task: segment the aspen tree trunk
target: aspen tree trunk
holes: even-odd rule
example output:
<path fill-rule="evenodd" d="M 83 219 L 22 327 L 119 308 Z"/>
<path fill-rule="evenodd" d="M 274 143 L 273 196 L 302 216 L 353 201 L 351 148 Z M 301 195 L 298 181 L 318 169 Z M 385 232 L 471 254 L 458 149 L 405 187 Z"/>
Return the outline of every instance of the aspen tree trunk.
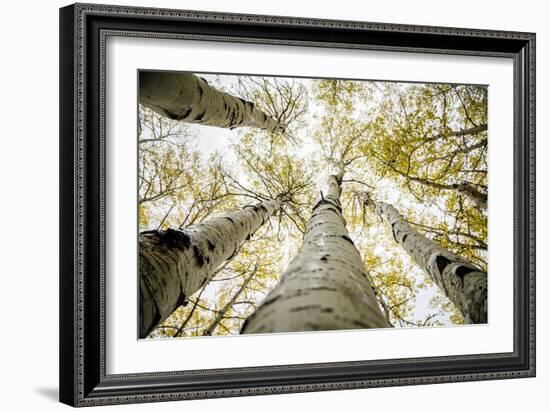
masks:
<path fill-rule="evenodd" d="M 379 215 L 383 217 L 391 226 L 395 239 L 422 269 L 429 275 L 432 280 L 455 305 L 462 314 L 466 322 L 478 324 L 487 323 L 487 274 L 470 262 L 442 247 L 421 234 L 409 224 L 393 206 L 382 202 L 372 202 L 369 198 L 365 198 L 366 203 L 375 207 Z"/>
<path fill-rule="evenodd" d="M 349 236 L 342 213 L 340 200 L 342 173 L 329 177 L 327 194 L 316 203 L 306 229 L 301 249 L 282 276 L 277 286 L 272 290 L 259 307 L 245 322 L 241 330 L 242 334 L 368 328 L 381 328 L 390 326 L 379 308 L 375 294 L 366 274 L 361 256 Z"/>
<path fill-rule="evenodd" d="M 477 207 L 486 210 L 487 208 L 487 194 L 483 193 L 475 188 L 475 187 L 469 184 L 453 184 L 454 188 L 460 193 L 468 197 L 472 204 Z"/>
<path fill-rule="evenodd" d="M 404 173 L 399 173 L 411 180 L 419 183 L 429 187 L 446 190 L 453 190 L 460 194 L 464 195 L 474 206 L 482 209 L 483 210 L 487 210 L 487 194 L 483 193 L 470 184 L 463 183 L 447 184 L 443 184 L 431 181 L 430 180 L 417 177 L 413 177 L 409 176 Z"/>
<path fill-rule="evenodd" d="M 215 318 L 208 327 L 203 333 L 203 335 L 212 335 L 225 316 L 229 310 L 238 300 L 238 299 L 243 293 L 257 271 L 257 267 L 248 275 L 235 294 L 231 298 L 216 314 Z"/>
<path fill-rule="evenodd" d="M 145 72 L 139 72 L 139 103 L 165 117 L 186 122 L 232 129 L 238 127 L 253 127 L 273 131 L 284 131 L 284 127 L 274 119 L 255 107 L 253 103 L 220 91 L 209 85 L 207 81 L 191 73 Z"/>
<path fill-rule="evenodd" d="M 453 151 L 452 154 L 467 153 L 476 150 L 480 148 L 486 147 L 488 142 L 487 138 L 483 138 L 478 142 L 470 146 L 459 148 Z"/>
<path fill-rule="evenodd" d="M 467 129 L 458 130 L 449 132 L 444 134 L 437 135 L 432 137 L 428 137 L 423 139 L 425 141 L 432 141 L 440 139 L 445 139 L 458 136 L 462 136 L 473 135 L 478 134 L 482 132 L 487 131 L 487 124 L 481 124 L 481 125 Z"/>
<path fill-rule="evenodd" d="M 214 276 L 216 268 L 225 261 L 233 257 L 242 243 L 248 239 L 273 215 L 281 208 L 281 201 L 276 199 L 245 207 L 241 210 L 215 217 L 203 223 L 190 226 L 182 230 L 169 230 L 142 232 L 139 237 L 140 327 L 139 335 L 143 339 L 158 325 L 162 322 L 190 296 Z"/>

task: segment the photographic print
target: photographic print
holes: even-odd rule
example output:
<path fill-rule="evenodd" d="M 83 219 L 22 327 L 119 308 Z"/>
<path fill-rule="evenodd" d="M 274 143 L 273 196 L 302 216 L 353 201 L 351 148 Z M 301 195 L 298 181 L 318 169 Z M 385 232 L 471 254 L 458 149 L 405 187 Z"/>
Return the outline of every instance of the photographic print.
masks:
<path fill-rule="evenodd" d="M 482 325 L 488 323 L 487 210 L 488 89 L 486 85 L 425 83 L 352 79 L 278 77 L 269 75 L 155 71 L 139 71 L 138 167 L 139 337 L 143 339 L 390 328 Z"/>

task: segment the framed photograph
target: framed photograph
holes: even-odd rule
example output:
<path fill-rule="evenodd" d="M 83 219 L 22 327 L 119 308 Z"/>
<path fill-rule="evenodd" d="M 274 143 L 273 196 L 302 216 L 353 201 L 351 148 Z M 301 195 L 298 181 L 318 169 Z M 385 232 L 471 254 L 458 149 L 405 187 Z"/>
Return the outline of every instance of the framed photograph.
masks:
<path fill-rule="evenodd" d="M 60 315 L 60 401 L 75 406 L 82 406 L 529 377 L 535 376 L 535 34 L 531 33 L 82 4 L 60 9 L 60 188 L 61 220 Z"/>

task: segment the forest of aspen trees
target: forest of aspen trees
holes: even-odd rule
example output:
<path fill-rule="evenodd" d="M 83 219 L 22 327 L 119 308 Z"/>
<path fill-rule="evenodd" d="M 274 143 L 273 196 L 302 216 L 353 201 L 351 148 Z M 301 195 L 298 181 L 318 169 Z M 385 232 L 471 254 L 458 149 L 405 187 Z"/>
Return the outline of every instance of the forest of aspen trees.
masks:
<path fill-rule="evenodd" d="M 478 85 L 390 82 L 380 81 L 141 71 L 139 75 L 138 135 L 139 287 L 139 338 L 163 338 L 398 327 L 429 327 L 487 323 L 487 202 L 487 86 Z"/>

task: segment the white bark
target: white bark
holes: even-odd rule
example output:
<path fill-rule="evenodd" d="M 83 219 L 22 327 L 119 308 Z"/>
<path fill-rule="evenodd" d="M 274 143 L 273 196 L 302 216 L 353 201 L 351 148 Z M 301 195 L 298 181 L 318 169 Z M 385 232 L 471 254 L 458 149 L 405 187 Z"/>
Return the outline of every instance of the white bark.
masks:
<path fill-rule="evenodd" d="M 139 237 L 140 307 L 140 337 L 145 337 L 204 284 L 212 278 L 218 266 L 235 255 L 240 245 L 254 234 L 258 228 L 280 209 L 281 204 L 280 200 L 270 200 L 251 206 L 247 206 L 242 210 L 214 217 L 203 223 L 190 226 L 182 230 L 149 231 L 141 233 Z"/>
<path fill-rule="evenodd" d="M 404 177 L 429 187 L 445 190 L 454 190 L 460 195 L 464 196 L 476 207 L 483 210 L 487 210 L 487 194 L 480 191 L 470 184 L 466 183 L 444 184 L 435 182 L 430 180 L 417 177 L 408 176 L 407 174 L 399 172 Z"/>
<path fill-rule="evenodd" d="M 466 184 L 462 183 L 462 184 L 454 184 L 456 191 L 466 196 L 471 202 L 474 206 L 483 210 L 487 210 L 487 194 L 480 191 L 470 184 Z"/>
<path fill-rule="evenodd" d="M 245 322 L 241 331 L 244 334 L 322 330 L 380 328 L 390 326 L 379 308 L 373 289 L 367 277 L 361 256 L 349 236 L 341 210 L 340 200 L 342 174 L 329 177 L 327 195 L 319 200 L 314 207 L 312 215 L 307 225 L 302 246 L 298 254 L 283 274 L 279 283 L 268 295 L 257 310 Z"/>
<path fill-rule="evenodd" d="M 207 81 L 191 73 L 157 72 L 146 72 L 139 72 L 139 102 L 159 114 L 168 118 L 187 122 L 232 129 L 238 127 L 251 127 L 263 129 L 270 131 L 284 131 L 284 127 L 274 119 L 255 107 L 253 103 L 220 91 L 209 85 Z"/>
<path fill-rule="evenodd" d="M 422 269 L 429 275 L 432 280 L 455 305 L 462 314 L 467 323 L 487 323 L 487 274 L 474 264 L 442 247 L 421 234 L 409 224 L 393 206 L 382 202 L 376 202 L 375 206 L 377 211 L 391 226 L 395 239 Z M 372 204 L 369 199 L 366 199 L 367 204 Z"/>
<path fill-rule="evenodd" d="M 453 137 L 462 136 L 473 135 L 478 134 L 482 132 L 487 131 L 487 124 L 482 124 L 482 125 L 474 127 L 467 129 L 452 131 L 442 134 L 430 137 L 424 138 L 424 141 L 432 141 L 440 139 L 445 139 Z"/>

